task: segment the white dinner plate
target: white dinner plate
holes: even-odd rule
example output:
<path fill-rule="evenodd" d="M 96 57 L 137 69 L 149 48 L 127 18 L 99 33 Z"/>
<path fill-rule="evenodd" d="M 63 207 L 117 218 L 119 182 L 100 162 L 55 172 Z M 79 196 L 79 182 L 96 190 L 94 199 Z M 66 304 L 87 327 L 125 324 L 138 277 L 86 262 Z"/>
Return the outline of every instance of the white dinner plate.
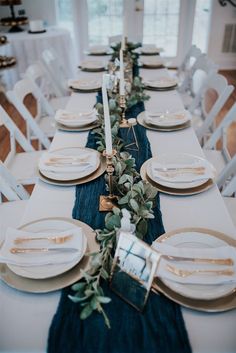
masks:
<path fill-rule="evenodd" d="M 69 270 L 75 266 L 83 257 L 86 251 L 87 245 L 87 238 L 83 232 L 83 248 L 81 253 L 79 253 L 77 258 L 71 262 L 62 264 L 34 266 L 22 266 L 8 265 L 9 268 L 15 273 L 20 276 L 33 279 L 43 279 L 53 277 L 63 273 Z M 65 220 L 53 219 L 42 219 L 21 228 L 23 230 L 34 233 L 40 233 L 40 234 L 52 232 L 62 232 L 70 229 L 77 228 L 77 226 Z M 45 247 L 49 246 L 53 246 L 53 242 L 46 242 Z M 44 256 L 44 254 L 41 255 Z"/>
<path fill-rule="evenodd" d="M 105 69 L 105 64 L 101 61 L 90 60 L 89 62 L 89 60 L 87 61 L 82 62 L 80 66 L 81 66 L 82 69 L 93 70 L 101 70 Z"/>
<path fill-rule="evenodd" d="M 68 82 L 68 86 L 71 88 L 76 90 L 87 91 L 99 89 L 101 88 L 101 82 L 100 80 L 88 79 L 81 79 L 77 80 L 69 80 Z"/>
<path fill-rule="evenodd" d="M 153 157 L 150 161 L 147 166 L 147 174 L 149 178 L 161 185 L 171 188 L 178 189 L 187 189 L 196 187 L 201 185 L 205 183 L 210 178 L 202 178 L 201 180 L 197 180 L 190 182 L 169 182 L 160 178 L 157 178 L 153 176 L 151 168 L 153 162 L 157 162 L 163 165 L 168 167 L 168 164 L 184 165 L 184 166 L 188 165 L 191 167 L 198 166 L 200 165 L 211 171 L 214 177 L 216 173 L 215 169 L 207 160 L 197 156 L 185 153 L 174 153 L 172 154 L 163 154 L 157 157 Z"/>
<path fill-rule="evenodd" d="M 67 147 L 69 148 L 64 148 L 55 150 L 47 153 L 51 155 L 52 158 L 55 155 L 69 156 L 78 157 L 83 157 L 83 156 L 94 154 L 94 155 L 96 159 L 96 164 L 93 164 L 95 165 L 89 167 L 82 171 L 70 171 L 70 166 L 68 166 L 68 171 L 64 172 L 60 171 L 52 171 L 45 169 L 44 170 L 43 158 L 43 154 L 40 159 L 39 164 L 39 170 L 41 174 L 48 178 L 53 180 L 64 181 L 69 181 L 78 179 L 83 178 L 91 174 L 97 170 L 100 164 L 100 153 L 95 150 L 87 148 L 77 147 Z"/>
<path fill-rule="evenodd" d="M 181 110 L 183 111 L 173 112 L 152 112 L 146 111 L 145 113 L 145 117 L 144 121 L 148 124 L 150 124 L 159 127 L 167 127 L 178 126 L 184 124 L 190 120 L 191 120 L 191 114 L 190 112 L 186 110 Z"/>
<path fill-rule="evenodd" d="M 228 294 L 234 290 L 235 284 L 233 283 L 228 284 L 212 285 L 186 284 L 179 283 L 169 280 L 162 278 L 163 283 L 171 289 L 177 293 L 189 298 L 206 300 L 219 298 Z M 218 238 L 211 234 L 202 233 L 199 231 L 191 231 L 187 232 L 177 233 L 169 237 L 163 239 L 162 242 L 165 242 L 166 244 L 180 248 L 182 247 L 187 248 L 210 248 L 224 246 L 228 246 L 228 243 Z"/>

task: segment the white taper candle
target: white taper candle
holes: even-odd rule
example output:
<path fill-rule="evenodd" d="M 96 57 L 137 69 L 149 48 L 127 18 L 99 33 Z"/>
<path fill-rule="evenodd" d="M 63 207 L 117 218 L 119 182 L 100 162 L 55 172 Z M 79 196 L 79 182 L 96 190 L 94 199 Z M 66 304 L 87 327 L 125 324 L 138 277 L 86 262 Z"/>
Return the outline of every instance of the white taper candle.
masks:
<path fill-rule="evenodd" d="M 124 67 L 123 56 L 123 52 L 124 51 L 120 50 L 120 78 L 119 89 L 120 95 L 125 95 L 124 76 Z"/>
<path fill-rule="evenodd" d="M 104 112 L 105 132 L 106 154 L 111 155 L 112 153 L 112 138 L 111 129 L 110 116 L 108 99 L 107 92 L 107 74 L 103 74 L 102 92 L 103 106 Z"/>

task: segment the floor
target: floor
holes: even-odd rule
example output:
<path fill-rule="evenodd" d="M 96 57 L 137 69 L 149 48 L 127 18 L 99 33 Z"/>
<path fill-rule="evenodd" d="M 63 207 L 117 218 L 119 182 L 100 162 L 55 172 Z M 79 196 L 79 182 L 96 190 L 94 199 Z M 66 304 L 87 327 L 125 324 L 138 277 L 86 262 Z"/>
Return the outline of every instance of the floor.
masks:
<path fill-rule="evenodd" d="M 19 128 L 25 133 L 26 129 L 25 122 L 17 111 L 12 104 L 11 105 L 4 94 L 5 93 L 0 92 L 0 103 L 16 123 Z M 10 141 L 9 134 L 4 126 L 0 126 L 0 160 L 4 161 L 9 151 L 10 147 Z M 231 125 L 228 131 L 228 147 L 232 157 L 236 153 L 236 122 L 231 124 Z M 217 118 L 218 123 L 221 120 L 231 107 L 236 100 L 236 89 L 235 90 L 231 95 L 226 103 L 220 112 Z M 227 79 L 229 83 L 234 85 L 236 87 L 236 70 L 234 71 L 221 71 L 220 73 L 224 75 Z M 34 116 L 35 112 L 35 104 L 33 96 L 28 96 L 25 101 L 26 105 Z M 20 151 L 19 145 L 16 150 Z"/>

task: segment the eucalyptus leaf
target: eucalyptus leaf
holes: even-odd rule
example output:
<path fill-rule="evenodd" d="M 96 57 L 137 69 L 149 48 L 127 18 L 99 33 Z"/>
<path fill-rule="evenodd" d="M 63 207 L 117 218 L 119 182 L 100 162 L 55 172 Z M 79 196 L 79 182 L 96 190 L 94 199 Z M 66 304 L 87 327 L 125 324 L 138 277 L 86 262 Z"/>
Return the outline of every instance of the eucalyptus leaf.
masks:
<path fill-rule="evenodd" d="M 92 314 L 93 310 L 92 306 L 90 304 L 90 303 L 86 305 L 83 309 L 80 314 L 80 319 L 83 320 L 87 318 Z"/>

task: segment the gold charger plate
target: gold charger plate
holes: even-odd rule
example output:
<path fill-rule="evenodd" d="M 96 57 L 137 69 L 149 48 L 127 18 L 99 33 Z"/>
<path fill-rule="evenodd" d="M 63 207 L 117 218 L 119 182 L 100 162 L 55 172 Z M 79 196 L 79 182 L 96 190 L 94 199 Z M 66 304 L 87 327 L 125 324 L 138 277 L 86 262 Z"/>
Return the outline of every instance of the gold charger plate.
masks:
<path fill-rule="evenodd" d="M 101 125 L 97 123 L 97 122 L 80 127 L 69 127 L 57 122 L 56 125 L 57 128 L 62 131 L 71 132 L 81 132 L 90 130 L 96 128 L 100 126 Z"/>
<path fill-rule="evenodd" d="M 165 87 L 159 87 L 161 88 L 151 86 L 145 85 L 145 89 L 148 90 L 160 92 L 169 91 L 176 89 L 178 86 L 178 84 L 174 84 L 176 85 Z"/>
<path fill-rule="evenodd" d="M 199 311 L 210 312 L 222 312 L 234 309 L 236 308 L 236 289 L 228 294 L 222 297 L 215 299 L 204 300 L 202 299 L 193 299 L 189 298 L 177 293 L 164 284 L 161 279 L 155 277 L 152 287 L 155 292 L 156 290 L 158 294 L 161 293 L 170 299 L 179 304 L 185 307 Z M 156 241 L 160 242 L 178 233 L 182 232 L 193 232 L 195 231 L 203 233 L 212 235 L 226 242 L 230 245 L 236 247 L 236 241 L 223 233 L 214 230 L 203 228 L 181 228 L 166 233 L 160 236 Z"/>
<path fill-rule="evenodd" d="M 71 86 L 69 86 L 70 90 L 71 90 L 76 93 L 90 93 L 97 92 L 101 91 L 102 87 L 94 88 L 87 89 L 83 89 L 75 88 Z"/>
<path fill-rule="evenodd" d="M 1 280 L 11 287 L 21 291 L 33 293 L 45 293 L 61 289 L 70 285 L 71 285 L 81 279 L 82 275 L 80 270 L 86 271 L 89 269 L 91 256 L 85 255 L 81 261 L 74 267 L 70 270 L 60 275 L 53 277 L 45 279 L 31 279 L 20 276 L 11 271 L 6 264 L 0 264 L 0 276 Z M 69 222 L 78 226 L 82 228 L 87 238 L 87 253 L 95 252 L 99 250 L 99 245 L 96 241 L 95 237 L 95 233 L 93 229 L 85 223 L 76 220 L 60 217 L 53 217 L 54 220 L 61 220 Z M 38 221 L 28 223 L 20 227 L 19 229 L 23 228 Z M 44 220 L 49 220 L 53 218 L 45 218 Z"/>
<path fill-rule="evenodd" d="M 204 183 L 196 187 L 189 188 L 185 189 L 169 188 L 171 187 L 164 186 L 152 180 L 147 174 L 147 166 L 150 161 L 150 159 L 146 161 L 145 161 L 142 166 L 140 170 L 140 174 L 142 179 L 149 182 L 152 186 L 153 186 L 160 192 L 165 193 L 170 195 L 181 196 L 188 196 L 198 194 L 202 192 L 204 192 L 211 188 L 214 184 L 213 180 L 209 179 Z"/>
<path fill-rule="evenodd" d="M 164 127 L 153 125 L 150 124 L 150 125 L 146 123 L 144 119 L 145 115 L 145 112 L 141 112 L 137 117 L 137 119 L 138 123 L 148 129 L 158 131 L 169 132 L 181 130 L 187 128 L 191 126 L 191 122 L 190 120 L 180 125 L 174 125 L 170 127 Z"/>
<path fill-rule="evenodd" d="M 67 181 L 60 181 L 49 178 L 45 176 L 38 170 L 38 175 L 41 180 L 47 183 L 52 185 L 63 186 L 73 186 L 82 184 L 87 183 L 98 178 L 99 177 L 105 172 L 106 168 L 106 159 L 101 154 L 101 161 L 99 166 L 98 169 L 91 174 L 85 177 Z"/>

